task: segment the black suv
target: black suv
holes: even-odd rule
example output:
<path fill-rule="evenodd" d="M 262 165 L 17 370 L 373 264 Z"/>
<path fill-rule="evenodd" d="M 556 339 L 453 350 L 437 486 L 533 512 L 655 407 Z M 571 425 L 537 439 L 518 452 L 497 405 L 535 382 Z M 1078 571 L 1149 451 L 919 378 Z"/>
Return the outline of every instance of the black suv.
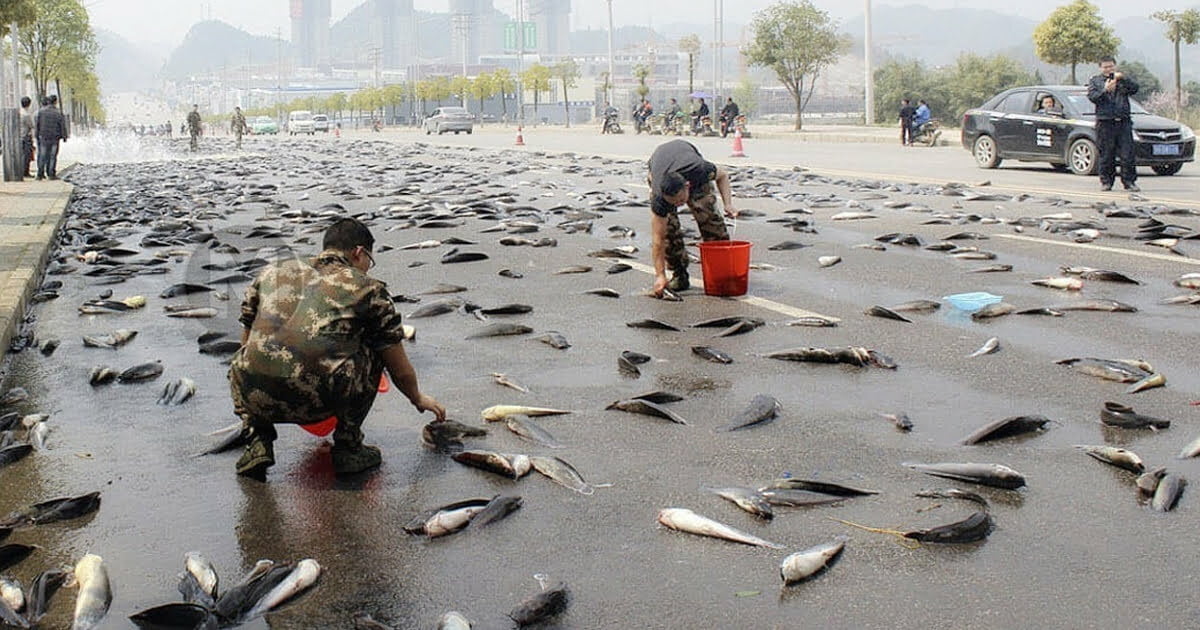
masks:
<path fill-rule="evenodd" d="M 1057 170 L 1069 170 L 1082 176 L 1096 173 L 1098 159 L 1093 102 L 1088 101 L 1086 86 L 1032 86 L 1009 89 L 995 96 L 981 107 L 965 112 L 962 123 L 962 145 L 970 151 L 981 168 L 995 168 L 1005 159 L 1048 162 Z M 1194 161 L 1195 134 L 1188 126 L 1150 113 L 1131 98 L 1131 107 L 1137 165 L 1150 167 L 1158 175 L 1172 175 L 1178 172 L 1184 163 Z M 1061 112 L 1038 113 L 1044 96 L 1052 96 Z"/>

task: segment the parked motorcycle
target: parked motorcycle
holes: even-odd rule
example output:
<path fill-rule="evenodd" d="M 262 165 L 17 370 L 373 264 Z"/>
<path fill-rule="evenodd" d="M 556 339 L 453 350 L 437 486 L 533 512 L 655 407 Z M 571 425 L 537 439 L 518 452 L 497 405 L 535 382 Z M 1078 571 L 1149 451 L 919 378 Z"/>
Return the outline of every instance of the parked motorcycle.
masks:
<path fill-rule="evenodd" d="M 918 130 L 913 133 L 912 144 L 921 144 L 925 146 L 934 146 L 937 142 L 941 134 L 940 125 L 940 121 L 935 119 L 922 124 Z"/>
<path fill-rule="evenodd" d="M 710 137 L 717 136 L 718 134 L 713 127 L 711 116 L 704 116 L 693 119 L 692 134 L 698 136 Z"/>
<path fill-rule="evenodd" d="M 623 132 L 618 119 L 618 115 L 615 113 L 611 113 L 605 115 L 602 131 L 602 134 L 622 134 Z"/>

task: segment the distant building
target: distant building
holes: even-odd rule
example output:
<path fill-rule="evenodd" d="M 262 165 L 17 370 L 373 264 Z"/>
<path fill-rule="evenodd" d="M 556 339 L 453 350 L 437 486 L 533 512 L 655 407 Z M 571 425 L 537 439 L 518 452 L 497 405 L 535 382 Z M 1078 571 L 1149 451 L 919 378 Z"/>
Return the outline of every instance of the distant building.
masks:
<path fill-rule="evenodd" d="M 570 0 L 527 0 L 528 12 L 526 19 L 536 24 L 536 52 L 545 55 L 565 55 L 569 53 L 570 39 L 570 19 L 571 4 Z"/>
<path fill-rule="evenodd" d="M 373 5 L 372 18 L 372 40 L 379 50 L 381 66 L 387 69 L 404 68 L 416 62 L 416 19 L 413 0 L 372 0 Z"/>
<path fill-rule="evenodd" d="M 328 72 L 331 66 L 330 38 L 331 22 L 331 0 L 289 0 L 292 29 L 291 40 L 296 51 L 297 66 L 304 68 L 314 68 L 321 72 Z"/>
<path fill-rule="evenodd" d="M 481 55 L 495 52 L 499 49 L 503 25 L 500 20 L 501 14 L 496 11 L 493 0 L 449 0 L 451 31 L 448 35 L 451 40 L 451 60 L 459 63 L 465 58 L 468 63 L 476 63 Z"/>

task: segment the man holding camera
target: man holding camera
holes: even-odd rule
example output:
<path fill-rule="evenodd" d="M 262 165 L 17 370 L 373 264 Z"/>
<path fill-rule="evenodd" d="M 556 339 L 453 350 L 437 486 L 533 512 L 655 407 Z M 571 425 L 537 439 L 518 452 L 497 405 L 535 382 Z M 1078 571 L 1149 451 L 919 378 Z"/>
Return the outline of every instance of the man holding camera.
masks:
<path fill-rule="evenodd" d="M 1118 71 L 1113 56 L 1104 56 L 1099 61 L 1100 73 L 1091 78 L 1088 84 L 1088 98 L 1095 106 L 1096 130 L 1099 153 L 1098 171 L 1103 191 L 1112 191 L 1116 173 L 1116 159 L 1120 157 L 1122 183 L 1126 191 L 1138 192 L 1135 153 L 1129 96 L 1137 93 L 1140 87 L 1134 80 Z"/>

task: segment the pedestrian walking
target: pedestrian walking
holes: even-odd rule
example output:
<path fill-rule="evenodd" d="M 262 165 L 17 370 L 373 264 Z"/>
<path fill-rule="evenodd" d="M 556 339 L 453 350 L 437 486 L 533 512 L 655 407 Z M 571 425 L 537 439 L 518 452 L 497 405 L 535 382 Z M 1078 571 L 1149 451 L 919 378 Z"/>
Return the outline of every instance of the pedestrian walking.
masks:
<path fill-rule="evenodd" d="M 60 141 L 65 142 L 68 138 L 65 119 L 54 103 L 57 99 L 43 98 L 43 105 L 35 117 L 35 133 L 37 141 L 37 180 L 49 179 L 57 180 L 57 159 Z"/>
<path fill-rule="evenodd" d="M 198 140 L 201 132 L 202 124 L 201 116 L 198 111 L 198 105 L 194 105 L 192 111 L 187 115 L 186 122 L 187 127 L 190 137 L 190 141 L 189 146 L 191 151 L 196 151 L 198 148 Z"/>
<path fill-rule="evenodd" d="M 1116 175 L 1116 161 L 1121 161 L 1120 175 L 1125 191 L 1138 192 L 1135 151 L 1129 97 L 1137 93 L 1140 88 L 1136 81 L 1120 72 L 1113 57 L 1105 56 L 1100 59 L 1099 65 L 1100 73 L 1092 77 L 1088 84 L 1088 98 L 1095 106 L 1096 133 L 1099 152 L 1098 169 L 1102 190 L 1107 191 L 1112 189 Z"/>
<path fill-rule="evenodd" d="M 20 127 L 22 165 L 22 177 L 31 177 L 30 165 L 34 156 L 34 136 L 35 122 L 31 98 L 27 96 L 21 98 Z"/>
<path fill-rule="evenodd" d="M 379 466 L 382 458 L 379 448 L 363 444 L 362 425 L 373 404 L 384 368 L 398 388 L 419 412 L 432 411 L 439 422 L 445 419 L 445 407 L 419 389 L 416 373 L 401 344 L 405 333 L 385 283 L 366 275 L 375 264 L 371 253 L 375 239 L 367 227 L 357 219 L 345 218 L 334 223 L 324 232 L 322 253 L 312 259 L 294 259 L 268 266 L 247 290 L 241 309 L 242 346 L 232 360 L 229 375 L 233 403 L 249 441 L 235 468 L 239 475 L 263 479 L 267 469 L 275 463 L 273 445 L 277 435 L 274 424 L 313 424 L 336 415 L 332 458 L 336 474 L 358 473 Z"/>
<path fill-rule="evenodd" d="M 246 120 L 240 108 L 235 106 L 235 110 L 231 118 L 231 123 L 230 128 L 235 137 L 236 143 L 236 150 L 240 150 L 242 146 L 242 141 L 243 135 L 247 130 Z"/>
<path fill-rule="evenodd" d="M 903 146 L 910 146 L 912 143 L 912 137 L 913 133 L 912 129 L 913 119 L 915 115 L 915 108 L 912 107 L 909 99 L 905 98 L 901 102 L 901 106 L 899 112 L 899 119 L 901 130 L 901 142 Z"/>
<path fill-rule="evenodd" d="M 677 207 L 686 204 L 694 217 L 704 241 L 728 240 L 729 236 L 722 216 L 717 212 L 714 185 L 722 200 L 725 217 L 736 217 L 737 213 L 733 203 L 728 172 L 705 159 L 694 145 L 680 138 L 661 144 L 652 154 L 648 162 L 651 203 L 651 253 L 655 271 L 654 295 L 661 297 L 663 290 L 681 291 L 690 288 L 688 270 L 689 259 L 685 249 Z M 673 278 L 668 282 L 665 270 L 670 267 Z"/>

